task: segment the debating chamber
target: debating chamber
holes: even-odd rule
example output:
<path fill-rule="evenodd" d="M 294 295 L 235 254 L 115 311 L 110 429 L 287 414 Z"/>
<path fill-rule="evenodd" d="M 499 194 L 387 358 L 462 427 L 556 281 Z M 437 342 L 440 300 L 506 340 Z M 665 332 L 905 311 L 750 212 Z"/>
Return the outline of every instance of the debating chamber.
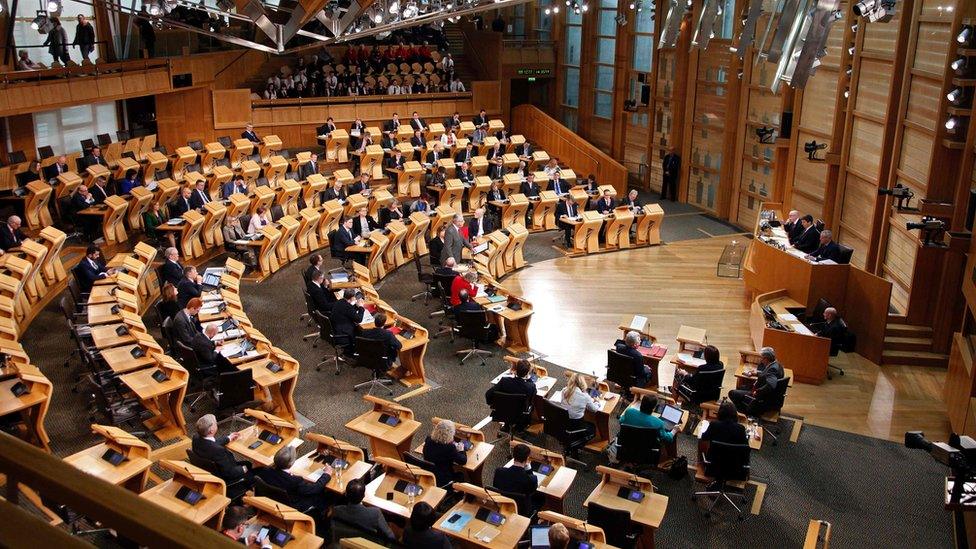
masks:
<path fill-rule="evenodd" d="M 976 547 L 976 0 L 0 0 L 0 528 L 0 547 L 543 549 Z"/>

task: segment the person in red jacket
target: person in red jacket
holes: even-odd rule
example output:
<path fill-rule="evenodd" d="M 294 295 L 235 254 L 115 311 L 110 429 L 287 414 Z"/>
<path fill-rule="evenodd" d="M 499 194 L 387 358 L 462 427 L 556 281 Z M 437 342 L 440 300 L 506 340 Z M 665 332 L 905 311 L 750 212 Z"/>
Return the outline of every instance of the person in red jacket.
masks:
<path fill-rule="evenodd" d="M 462 290 L 467 290 L 468 294 L 473 300 L 477 292 L 477 288 L 476 284 L 478 277 L 477 271 L 470 270 L 463 275 L 456 276 L 452 283 L 451 292 L 451 306 L 457 306 L 460 302 L 460 294 Z"/>

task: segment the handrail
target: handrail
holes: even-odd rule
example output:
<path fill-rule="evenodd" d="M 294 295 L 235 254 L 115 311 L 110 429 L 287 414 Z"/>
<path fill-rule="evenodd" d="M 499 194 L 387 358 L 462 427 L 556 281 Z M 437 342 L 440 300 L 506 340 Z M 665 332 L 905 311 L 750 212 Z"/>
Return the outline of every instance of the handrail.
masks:
<path fill-rule="evenodd" d="M 0 74 L 4 84 L 31 83 L 62 78 L 96 76 L 106 73 L 123 72 L 135 70 L 147 70 L 157 68 L 168 68 L 170 61 L 166 59 L 139 59 L 114 62 L 110 62 L 55 68 L 11 71 Z"/>
<path fill-rule="evenodd" d="M 0 433 L 0 472 L 6 476 L 6 500 L 16 504 L 19 493 L 18 484 L 23 484 L 43 495 L 115 530 L 122 536 L 143 546 L 158 547 L 211 547 L 240 548 L 233 541 L 215 531 L 196 524 L 166 509 L 151 503 L 132 492 L 82 472 L 58 458 L 6 433 Z M 20 541 L 24 543 L 39 539 L 32 531 L 24 530 Z M 5 544 L 19 545 L 5 538 Z"/>
<path fill-rule="evenodd" d="M 322 97 L 279 99 L 262 99 L 252 100 L 252 107 L 304 106 L 311 105 L 369 103 L 393 101 L 394 102 L 403 102 L 405 97 L 412 101 L 455 99 L 467 99 L 473 96 L 472 92 L 442 92 L 438 93 L 430 93 L 399 95 L 346 96 L 342 97 Z"/>

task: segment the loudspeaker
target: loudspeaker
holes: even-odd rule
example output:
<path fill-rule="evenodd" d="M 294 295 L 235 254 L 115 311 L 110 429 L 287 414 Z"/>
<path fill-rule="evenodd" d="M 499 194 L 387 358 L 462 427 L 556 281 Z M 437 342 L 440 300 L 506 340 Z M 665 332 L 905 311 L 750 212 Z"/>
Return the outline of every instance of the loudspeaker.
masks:
<path fill-rule="evenodd" d="M 646 84 L 641 86 L 641 99 L 640 101 L 642 105 L 648 105 L 650 100 L 651 86 Z"/>
<path fill-rule="evenodd" d="M 785 138 L 790 138 L 791 136 L 793 117 L 793 111 L 784 111 L 781 118 L 780 137 Z"/>
<path fill-rule="evenodd" d="M 172 82 L 173 88 L 180 88 L 189 87 L 193 85 L 192 77 L 192 73 L 185 74 L 180 74 L 172 76 Z"/>

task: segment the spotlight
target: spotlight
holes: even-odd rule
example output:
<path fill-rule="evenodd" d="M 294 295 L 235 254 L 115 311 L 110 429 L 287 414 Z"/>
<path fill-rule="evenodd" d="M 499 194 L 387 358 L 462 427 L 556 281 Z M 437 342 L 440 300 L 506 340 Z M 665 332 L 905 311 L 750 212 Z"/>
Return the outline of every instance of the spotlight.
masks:
<path fill-rule="evenodd" d="M 553 6 L 552 10 L 554 14 L 558 14 L 560 9 L 558 5 L 554 6 Z"/>
<path fill-rule="evenodd" d="M 948 101 L 955 106 L 960 106 L 963 102 L 965 98 L 965 92 L 960 88 L 955 88 L 950 92 L 946 96 Z"/>
<path fill-rule="evenodd" d="M 813 161 L 823 161 L 824 159 L 816 156 L 817 152 L 827 148 L 827 143 L 818 143 L 814 140 L 804 144 L 804 150 L 808 155 L 808 160 Z"/>
<path fill-rule="evenodd" d="M 388 9 L 389 13 L 393 14 L 397 14 L 399 11 L 399 3 L 397 0 L 393 0 L 389 5 Z"/>
<path fill-rule="evenodd" d="M 631 2 L 628 7 L 629 7 L 630 10 L 634 10 L 636 7 L 635 3 L 633 2 Z"/>
<path fill-rule="evenodd" d="M 851 66 L 848 66 L 845 72 L 846 77 L 851 78 L 852 76 L 853 70 Z"/>
<path fill-rule="evenodd" d="M 61 0 L 49 0 L 47 3 L 47 13 L 56 13 L 60 12 L 62 7 L 61 4 Z"/>
<path fill-rule="evenodd" d="M 46 15 L 42 14 L 38 14 L 31 23 L 31 27 L 32 29 L 40 31 L 41 27 L 46 25 L 48 19 Z"/>
<path fill-rule="evenodd" d="M 954 133 L 960 124 L 960 122 L 958 118 L 954 116 L 950 116 L 947 120 L 944 125 L 945 129 L 950 133 Z"/>
<path fill-rule="evenodd" d="M 960 57 L 951 63 L 951 68 L 955 71 L 958 76 L 964 73 L 968 65 L 968 61 L 966 57 Z"/>
<path fill-rule="evenodd" d="M 845 99 L 850 97 L 850 91 L 848 87 L 844 92 L 843 94 Z"/>
<path fill-rule="evenodd" d="M 412 18 L 417 15 L 419 11 L 417 6 L 415 2 L 410 2 L 403 8 L 402 18 L 407 19 Z"/>
<path fill-rule="evenodd" d="M 378 25 L 382 23 L 383 21 L 383 16 L 382 12 L 377 11 L 374 15 L 373 18 L 373 22 Z"/>
<path fill-rule="evenodd" d="M 857 23 L 856 23 L 851 26 L 851 31 L 854 33 L 856 33 L 859 27 Z"/>
<path fill-rule="evenodd" d="M 549 14 L 550 16 L 552 12 L 551 9 L 552 8 L 546 7 L 544 11 L 544 14 L 548 16 Z"/>
<path fill-rule="evenodd" d="M 847 49 L 849 56 L 853 56 L 855 52 L 855 48 L 856 47 L 852 46 Z"/>
<path fill-rule="evenodd" d="M 866 16 L 871 12 L 879 7 L 878 0 L 865 0 L 855 4 L 852 8 L 854 14 L 860 17 Z"/>
<path fill-rule="evenodd" d="M 581 8 L 583 12 L 587 12 L 588 10 L 588 4 L 584 3 Z"/>
<path fill-rule="evenodd" d="M 968 26 L 964 26 L 956 38 L 957 43 L 961 44 L 965 44 L 969 42 L 972 38 L 973 32 L 972 27 Z"/>
<path fill-rule="evenodd" d="M 765 144 L 773 144 L 775 137 L 775 129 L 770 127 L 763 126 L 755 129 L 755 131 L 760 143 Z"/>

